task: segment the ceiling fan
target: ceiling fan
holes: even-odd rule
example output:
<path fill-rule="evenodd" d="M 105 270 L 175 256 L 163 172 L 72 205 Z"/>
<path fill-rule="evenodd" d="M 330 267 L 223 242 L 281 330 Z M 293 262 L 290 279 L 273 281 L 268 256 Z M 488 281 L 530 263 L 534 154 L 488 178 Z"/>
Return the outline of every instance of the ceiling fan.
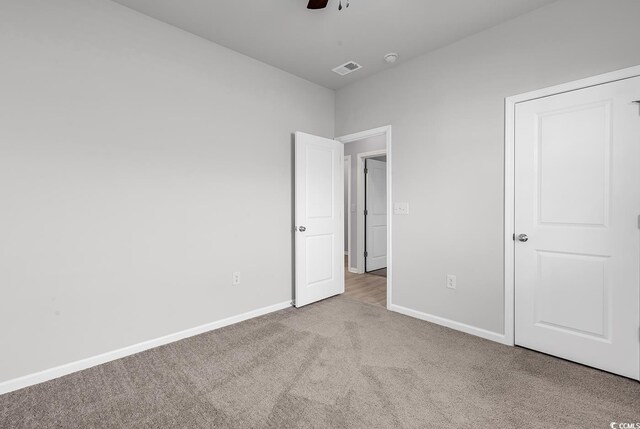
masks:
<path fill-rule="evenodd" d="M 329 0 L 309 0 L 307 8 L 310 9 L 322 9 L 326 8 L 327 5 Z M 338 10 L 342 10 L 343 8 L 342 4 L 342 0 L 340 0 Z M 349 7 L 349 0 L 346 0 L 346 7 Z"/>

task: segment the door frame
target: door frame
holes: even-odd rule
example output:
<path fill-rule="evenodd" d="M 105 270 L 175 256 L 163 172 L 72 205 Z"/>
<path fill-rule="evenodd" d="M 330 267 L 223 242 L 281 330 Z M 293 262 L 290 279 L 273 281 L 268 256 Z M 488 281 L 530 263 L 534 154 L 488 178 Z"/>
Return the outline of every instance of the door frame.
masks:
<path fill-rule="evenodd" d="M 357 239 L 358 249 L 362 249 L 362 252 L 359 252 L 357 262 L 357 272 L 361 274 L 366 272 L 366 259 L 363 252 L 366 252 L 366 218 L 364 214 L 366 207 L 366 176 L 364 172 L 367 159 L 374 158 L 381 156 L 385 156 L 387 153 L 386 149 L 357 154 L 357 192 L 358 196 L 356 216 L 358 221 Z M 389 174 L 388 165 L 386 174 Z"/>
<path fill-rule="evenodd" d="M 342 136 L 334 139 L 344 144 L 363 139 L 384 135 L 386 138 L 386 149 L 358 154 L 357 157 L 357 187 L 358 191 L 357 202 L 357 210 L 358 222 L 361 226 L 364 222 L 364 177 L 363 168 L 364 158 L 383 155 L 387 156 L 387 227 L 387 309 L 391 309 L 392 303 L 392 266 L 393 262 L 392 255 L 392 159 L 392 125 L 385 126 Z M 364 269 L 364 250 L 362 246 L 364 245 L 364 230 L 359 227 L 357 233 L 357 238 L 358 248 L 363 250 L 359 253 L 357 267 L 359 272 Z M 351 268 L 351 253 L 349 259 L 349 268 Z"/>
<path fill-rule="evenodd" d="M 515 346 L 515 242 L 513 238 L 515 233 L 515 148 L 515 110 L 517 104 L 536 99 L 609 83 L 640 76 L 640 65 L 627 68 L 529 92 L 505 98 L 505 135 L 504 158 L 504 290 L 504 344 Z"/>
<path fill-rule="evenodd" d="M 347 210 L 345 216 L 347 219 L 347 226 L 345 231 L 347 238 L 346 240 L 347 244 L 347 270 L 351 269 L 351 256 L 352 252 L 351 233 L 351 205 L 352 195 L 351 188 L 352 174 L 351 159 L 351 155 L 344 155 L 344 162 L 348 165 L 346 174 L 345 175 L 345 181 L 349 183 L 347 183 L 347 191 L 345 195 L 347 202 Z"/>

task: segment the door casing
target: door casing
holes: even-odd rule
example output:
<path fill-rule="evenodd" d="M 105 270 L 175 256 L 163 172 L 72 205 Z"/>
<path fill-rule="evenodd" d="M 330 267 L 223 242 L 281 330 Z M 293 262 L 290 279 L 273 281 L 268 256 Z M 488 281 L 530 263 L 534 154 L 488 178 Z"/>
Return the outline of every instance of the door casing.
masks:
<path fill-rule="evenodd" d="M 517 104 L 540 98 L 608 83 L 640 76 L 640 66 L 631 67 L 579 80 L 505 98 L 505 122 L 504 195 L 504 235 L 503 239 L 504 247 L 504 333 L 503 344 L 515 346 L 515 242 L 513 238 L 515 232 L 515 167 L 514 163 L 515 145 L 515 110 Z"/>
<path fill-rule="evenodd" d="M 344 157 L 345 165 L 347 165 L 345 175 L 345 181 L 347 184 L 347 189 L 345 192 L 346 205 L 347 209 L 344 215 L 347 222 L 346 223 L 347 227 L 345 229 L 347 248 L 346 254 L 347 258 L 347 269 L 351 269 L 351 256 L 352 252 L 351 233 L 351 187 L 352 174 L 351 161 L 351 155 L 345 155 Z"/>

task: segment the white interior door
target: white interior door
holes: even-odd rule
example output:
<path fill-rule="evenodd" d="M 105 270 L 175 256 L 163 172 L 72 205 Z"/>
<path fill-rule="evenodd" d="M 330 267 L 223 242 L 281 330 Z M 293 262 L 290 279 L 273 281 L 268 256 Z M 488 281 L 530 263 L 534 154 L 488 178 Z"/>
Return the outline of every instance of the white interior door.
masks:
<path fill-rule="evenodd" d="M 633 78 L 525 102 L 516 106 L 515 176 L 515 343 L 520 345 L 635 379 L 639 378 L 640 346 L 639 327 L 640 295 L 639 288 L 640 236 L 639 225 L 640 205 L 640 111 L 634 100 L 640 100 L 640 78 Z"/>
<path fill-rule="evenodd" d="M 299 307 L 344 292 L 344 246 L 343 197 L 344 187 L 343 144 L 334 140 L 296 132 L 295 139 L 295 306 Z"/>
<path fill-rule="evenodd" d="M 386 162 L 370 159 L 366 159 L 366 214 L 365 218 L 366 228 L 366 256 L 365 261 L 366 271 L 372 271 L 387 267 L 387 217 Z"/>

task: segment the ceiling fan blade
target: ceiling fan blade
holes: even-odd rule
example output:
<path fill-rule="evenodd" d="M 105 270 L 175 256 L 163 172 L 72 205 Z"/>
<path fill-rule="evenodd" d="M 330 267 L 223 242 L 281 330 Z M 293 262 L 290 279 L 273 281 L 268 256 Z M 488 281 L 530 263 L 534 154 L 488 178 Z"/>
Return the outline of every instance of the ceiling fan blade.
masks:
<path fill-rule="evenodd" d="M 326 7 L 328 3 L 329 0 L 309 0 L 307 8 L 310 9 L 322 9 Z"/>

